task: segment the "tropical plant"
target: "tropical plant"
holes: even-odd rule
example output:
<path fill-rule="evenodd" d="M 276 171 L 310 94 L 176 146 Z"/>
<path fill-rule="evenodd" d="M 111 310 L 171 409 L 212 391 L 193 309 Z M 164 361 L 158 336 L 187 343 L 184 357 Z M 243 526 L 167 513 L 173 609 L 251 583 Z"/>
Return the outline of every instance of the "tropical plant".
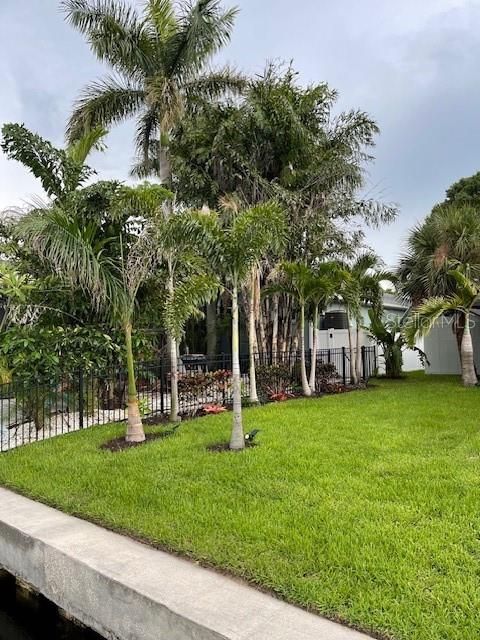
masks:
<path fill-rule="evenodd" d="M 285 400 L 293 396 L 293 391 L 297 384 L 295 373 L 288 364 L 280 363 L 276 363 L 271 365 L 260 365 L 257 369 L 257 377 L 260 390 L 264 399 L 269 399 L 275 401 L 280 401 Z"/>
<path fill-rule="evenodd" d="M 367 304 L 377 311 L 382 307 L 384 289 L 381 285 L 382 281 L 392 281 L 395 277 L 389 272 L 381 270 L 381 262 L 378 256 L 371 252 L 360 254 L 352 263 L 342 263 L 341 268 L 343 273 L 342 280 L 341 295 L 347 310 L 348 320 L 348 334 L 350 358 L 350 377 L 355 385 L 361 379 L 361 352 L 360 337 L 362 325 L 362 307 Z M 354 344 L 352 330 L 353 323 L 356 328 L 356 339 Z"/>
<path fill-rule="evenodd" d="M 31 296 L 36 286 L 32 279 L 26 275 L 20 273 L 11 265 L 6 262 L 0 262 L 0 298 L 1 302 L 0 325 L 0 333 L 5 331 L 11 324 L 23 324 L 36 318 L 38 314 L 38 310 L 30 304 Z"/>
<path fill-rule="evenodd" d="M 451 272 L 451 264 L 468 264 L 472 278 L 477 279 L 480 275 L 480 218 L 477 207 L 466 204 L 452 204 L 435 207 L 425 221 L 412 229 L 407 242 L 407 249 L 401 260 L 397 273 L 400 290 L 415 308 L 431 297 L 448 298 L 456 293 L 457 283 Z M 456 337 L 458 352 L 461 360 L 461 348 L 464 328 L 463 324 L 465 316 L 462 312 L 453 312 L 453 321 L 451 325 Z"/>
<path fill-rule="evenodd" d="M 98 125 L 84 131 L 64 149 L 59 149 L 37 134 L 31 132 L 24 125 L 16 124 L 5 124 L 2 129 L 2 140 L 1 147 L 8 158 L 21 162 L 25 166 L 39 179 L 45 192 L 49 198 L 56 200 L 60 203 L 65 203 L 69 195 L 74 192 L 91 177 L 94 172 L 85 164 L 88 157 L 93 150 L 104 150 L 102 141 L 107 132 L 104 128 Z"/>
<path fill-rule="evenodd" d="M 166 293 L 163 303 L 162 318 L 169 340 L 169 348 L 171 371 L 171 397 L 170 420 L 175 423 L 179 420 L 178 409 L 178 346 L 183 335 L 187 321 L 193 317 L 202 318 L 201 307 L 208 303 L 218 292 L 220 285 L 218 277 L 212 272 L 206 259 L 199 254 L 196 217 L 190 211 L 166 213 L 164 209 L 162 214 L 155 218 L 155 228 L 159 263 L 164 265 L 166 272 Z"/>
<path fill-rule="evenodd" d="M 407 349 L 411 349 L 417 353 L 423 365 L 429 362 L 426 355 L 421 349 L 414 345 L 409 345 L 406 337 L 404 333 L 404 327 L 405 323 L 403 319 L 397 318 L 389 320 L 385 320 L 381 311 L 372 308 L 368 311 L 370 323 L 367 329 L 370 337 L 380 346 L 385 366 L 385 377 L 395 379 L 402 377 L 403 357 L 403 352 Z"/>
<path fill-rule="evenodd" d="M 313 278 L 311 269 L 306 264 L 285 261 L 279 265 L 276 283 L 267 289 L 267 293 L 282 293 L 291 297 L 299 308 L 300 320 L 298 328 L 301 370 L 301 383 L 304 396 L 312 396 L 312 390 L 309 384 L 306 367 L 305 344 L 305 328 L 306 310 L 312 288 L 312 280 Z"/>
<path fill-rule="evenodd" d="M 142 422 L 139 411 L 132 340 L 132 327 L 138 291 L 143 283 L 150 277 L 152 268 L 157 258 L 157 251 L 155 231 L 151 223 L 147 223 L 135 234 L 121 235 L 116 239 L 119 249 L 118 253 L 109 256 L 108 248 L 113 238 L 99 238 L 99 229 L 95 222 L 85 223 L 60 207 L 54 206 L 41 210 L 35 210 L 21 220 L 17 230 L 23 239 L 37 254 L 73 291 L 82 290 L 90 296 L 91 304 L 103 312 L 108 321 L 121 327 L 124 334 L 128 380 L 128 424 L 126 438 L 128 442 L 139 442 L 145 439 Z M 142 202 L 142 191 L 125 188 L 115 205 L 122 210 L 128 209 L 132 215 L 137 214 Z"/>
<path fill-rule="evenodd" d="M 480 286 L 477 279 L 473 279 L 469 265 L 457 265 L 456 269 L 450 269 L 448 274 L 456 283 L 455 294 L 443 297 L 431 297 L 416 308 L 409 318 L 405 331 L 409 344 L 413 345 L 415 337 L 427 335 L 437 321 L 445 314 L 454 312 L 462 315 L 464 327 L 461 344 L 461 368 L 463 384 L 467 386 L 475 386 L 478 381 L 475 367 L 473 346 L 470 327 L 472 310 L 480 295 Z"/>
<path fill-rule="evenodd" d="M 252 268 L 278 239 L 284 235 L 285 231 L 284 213 L 276 203 L 272 202 L 241 210 L 233 208 L 226 209 L 221 216 L 206 209 L 198 213 L 197 218 L 199 226 L 198 240 L 202 243 L 205 252 L 222 281 L 223 286 L 230 296 L 232 305 L 232 377 L 233 399 L 233 421 L 230 442 L 230 448 L 234 450 L 244 449 L 245 443 L 242 422 L 241 381 L 239 355 L 239 293 L 242 286 L 249 278 Z"/>
<path fill-rule="evenodd" d="M 163 183 L 170 184 L 169 136 L 186 110 L 194 107 L 199 101 L 215 99 L 228 91 L 239 91 L 245 84 L 243 77 L 226 67 L 216 71 L 207 71 L 211 57 L 229 41 L 237 9 L 222 10 L 218 0 L 197 0 L 193 2 L 182 2 L 177 8 L 171 0 L 145 0 L 142 16 L 133 6 L 121 0 L 63 0 L 62 5 L 68 22 L 86 37 L 94 54 L 114 71 L 115 76 L 108 76 L 87 86 L 76 106 L 68 126 L 68 138 L 75 141 L 85 131 L 97 126 L 108 127 L 135 116 L 137 125 L 136 145 L 139 156 L 137 172 L 145 176 L 157 172 Z"/>
<path fill-rule="evenodd" d="M 302 88 L 292 67 L 268 65 L 264 74 L 251 80 L 242 100 L 205 103 L 186 115 L 172 136 L 171 145 L 175 190 L 180 201 L 200 207 L 205 203 L 214 209 L 225 196 L 234 193 L 241 201 L 250 205 L 275 197 L 285 207 L 289 231 L 286 247 L 277 255 L 270 256 L 262 266 L 260 283 L 263 287 L 275 265 L 282 260 L 312 264 L 316 261 L 351 255 L 361 240 L 361 234 L 347 232 L 347 225 L 357 217 L 374 225 L 395 217 L 395 208 L 372 200 L 362 200 L 357 194 L 364 181 L 364 164 L 372 160 L 369 151 L 378 132 L 378 126 L 362 111 L 354 110 L 334 116 L 333 111 L 338 94 L 324 83 Z M 258 343 L 262 352 L 271 349 L 273 356 L 294 348 L 294 308 L 287 296 L 276 294 L 255 300 Z M 249 287 L 249 293 L 258 288 L 258 276 L 256 285 Z"/>
<path fill-rule="evenodd" d="M 328 305 L 340 291 L 342 280 L 342 271 L 338 263 L 332 262 L 325 262 L 317 264 L 311 268 L 311 273 L 310 282 L 308 288 L 308 296 L 310 315 L 312 321 L 313 333 L 309 385 L 312 391 L 316 389 L 317 345 L 317 334 L 319 318 L 321 312 L 325 311 Z"/>

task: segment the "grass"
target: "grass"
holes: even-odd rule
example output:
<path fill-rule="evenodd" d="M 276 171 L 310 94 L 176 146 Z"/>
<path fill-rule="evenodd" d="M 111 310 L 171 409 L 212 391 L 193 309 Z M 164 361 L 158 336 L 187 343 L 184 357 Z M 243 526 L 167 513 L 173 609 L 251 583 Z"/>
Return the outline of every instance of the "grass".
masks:
<path fill-rule="evenodd" d="M 122 433 L 123 426 L 98 427 L 22 448 L 0 456 L 0 483 L 67 511 L 147 539 L 156 544 L 243 577 L 285 599 L 383 637 L 398 640 L 475 640 L 480 634 L 480 389 L 463 389 L 456 378 L 413 375 L 402 381 L 379 381 L 371 390 L 310 400 L 298 400 L 245 410 L 245 429 L 260 428 L 259 445 L 240 454 L 207 452 L 206 446 L 227 439 L 231 417 L 228 413 L 183 424 L 177 436 L 119 453 L 98 450 L 101 444 Z"/>

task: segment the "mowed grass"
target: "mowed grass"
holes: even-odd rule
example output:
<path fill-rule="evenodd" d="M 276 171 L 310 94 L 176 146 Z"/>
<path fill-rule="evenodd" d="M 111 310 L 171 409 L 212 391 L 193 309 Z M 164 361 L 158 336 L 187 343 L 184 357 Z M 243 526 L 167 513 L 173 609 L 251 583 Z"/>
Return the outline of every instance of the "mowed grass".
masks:
<path fill-rule="evenodd" d="M 185 423 L 176 436 L 120 453 L 98 450 L 101 443 L 122 433 L 123 425 L 95 428 L 22 448 L 0 456 L 0 483 L 67 511 L 142 537 L 156 544 L 226 570 L 272 591 L 287 600 L 382 637 L 413 640 L 472 640 L 480 638 L 480 389 L 464 389 L 457 378 L 413 376 L 399 382 L 375 382 L 375 388 L 344 395 L 270 405 L 245 411 L 245 429 L 260 428 L 259 446 L 239 454 L 207 452 L 207 446 L 228 439 L 231 416 L 226 414 Z"/>

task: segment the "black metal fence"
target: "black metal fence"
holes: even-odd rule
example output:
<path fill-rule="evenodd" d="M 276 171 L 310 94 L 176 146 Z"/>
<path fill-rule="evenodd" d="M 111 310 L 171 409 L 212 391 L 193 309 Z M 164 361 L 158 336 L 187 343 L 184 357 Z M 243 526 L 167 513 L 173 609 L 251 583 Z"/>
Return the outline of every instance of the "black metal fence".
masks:
<path fill-rule="evenodd" d="M 0 386 L 0 453 L 21 445 L 92 426 L 126 420 L 127 378 L 125 370 L 115 369 L 96 373 L 82 371 L 66 374 L 44 384 L 15 381 Z M 214 358 L 198 355 L 181 356 L 178 373 L 179 409 L 181 416 L 193 416 L 203 412 L 214 412 L 232 403 L 232 360 L 230 354 L 223 354 Z M 300 353 L 256 354 L 257 394 L 262 402 L 291 395 L 301 390 Z M 147 421 L 158 422 L 169 415 L 171 403 L 171 378 L 169 364 L 164 360 L 137 364 L 137 383 L 141 416 Z M 325 381 L 339 385 L 350 385 L 350 359 L 356 357 L 347 348 L 318 350 L 317 355 L 315 391 L 320 392 Z M 376 372 L 376 352 L 374 347 L 361 347 L 361 378 L 366 381 Z M 247 400 L 250 395 L 249 357 L 240 357 L 242 396 Z M 306 352 L 307 372 L 310 368 L 312 353 Z"/>

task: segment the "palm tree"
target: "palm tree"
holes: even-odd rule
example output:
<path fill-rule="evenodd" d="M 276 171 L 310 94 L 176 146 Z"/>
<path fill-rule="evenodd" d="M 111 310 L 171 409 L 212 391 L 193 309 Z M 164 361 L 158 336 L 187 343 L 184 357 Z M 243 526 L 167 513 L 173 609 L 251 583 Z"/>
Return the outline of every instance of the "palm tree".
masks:
<path fill-rule="evenodd" d="M 127 442 L 142 442 L 145 436 L 139 410 L 132 342 L 132 328 L 138 292 L 141 286 L 150 276 L 157 257 L 155 228 L 147 221 L 141 232 L 129 237 L 124 233 L 117 238 L 107 237 L 101 238 L 96 222 L 82 222 L 80 218 L 58 206 L 52 206 L 43 210 L 34 210 L 19 222 L 18 231 L 21 237 L 51 270 L 74 290 L 81 290 L 88 294 L 93 306 L 102 311 L 108 321 L 121 327 L 124 333 L 128 382 L 128 423 L 126 437 Z M 131 208 L 132 213 L 138 213 L 142 198 L 142 191 L 125 188 L 116 204 L 119 209 Z M 115 239 L 120 249 L 118 254 L 110 255 L 109 246 Z"/>
<path fill-rule="evenodd" d="M 312 391 L 315 391 L 317 348 L 317 330 L 320 313 L 325 310 L 328 305 L 339 291 L 341 286 L 342 277 L 342 273 L 338 263 L 332 262 L 326 262 L 317 265 L 311 269 L 310 283 L 308 287 L 308 298 L 312 312 L 312 321 L 313 329 L 311 363 L 309 382 L 309 386 Z"/>
<path fill-rule="evenodd" d="M 370 252 L 366 252 L 357 257 L 353 263 L 349 264 L 343 263 L 341 267 L 343 274 L 343 281 L 341 291 L 341 295 L 347 309 L 348 321 L 348 334 L 350 358 L 350 376 L 353 384 L 357 384 L 361 376 L 361 360 L 360 333 L 362 325 L 362 305 L 370 304 L 377 309 L 381 308 L 383 296 L 381 282 L 387 280 L 392 281 L 394 276 L 388 272 L 380 270 L 381 262 L 378 256 Z M 354 348 L 352 329 L 353 322 L 356 327 L 356 339 Z"/>
<path fill-rule="evenodd" d="M 63 0 L 62 5 L 68 21 L 86 37 L 93 52 L 99 60 L 111 67 L 115 73 L 87 86 L 76 106 L 69 123 L 67 133 L 70 140 L 76 140 L 83 132 L 99 125 L 107 127 L 133 117 L 137 122 L 136 146 L 141 164 L 136 171 L 144 176 L 157 172 L 162 182 L 169 184 L 171 175 L 168 146 L 170 133 L 180 120 L 183 113 L 201 100 L 217 98 L 227 92 L 241 90 L 245 85 L 244 78 L 227 67 L 216 71 L 208 71 L 207 66 L 213 55 L 229 41 L 237 9 L 222 10 L 218 0 L 197 0 L 193 3 L 182 2 L 177 11 L 172 0 L 145 0 L 143 14 L 139 15 L 135 8 L 120 0 Z"/>
<path fill-rule="evenodd" d="M 274 294 L 279 293 L 283 293 L 291 297 L 298 307 L 300 313 L 299 334 L 299 343 L 301 366 L 301 381 L 303 394 L 306 396 L 312 396 L 312 391 L 307 376 L 305 350 L 305 322 L 307 306 L 309 302 L 313 287 L 313 278 L 311 269 L 306 265 L 302 263 L 292 262 L 285 261 L 279 265 L 278 273 L 275 277 L 277 283 L 268 288 L 268 292 Z"/>
<path fill-rule="evenodd" d="M 252 269 L 262 258 L 285 234 L 285 225 L 283 212 L 276 203 L 270 202 L 245 209 L 229 208 L 225 209 L 222 216 L 208 210 L 204 210 L 198 214 L 199 230 L 198 237 L 211 263 L 219 275 L 226 290 L 230 296 L 232 304 L 232 376 L 233 398 L 233 421 L 230 442 L 230 449 L 239 451 L 245 447 L 242 419 L 241 383 L 239 349 L 239 291 L 251 276 Z"/>
<path fill-rule="evenodd" d="M 185 329 L 186 322 L 192 317 L 201 317 L 200 307 L 208 303 L 217 295 L 220 285 L 218 278 L 210 269 L 207 261 L 200 254 L 197 221 L 190 211 L 156 217 L 156 229 L 158 252 L 160 263 L 165 265 L 168 285 L 163 310 L 163 320 L 169 339 L 171 375 L 171 393 L 170 422 L 179 422 L 178 369 L 178 359 L 177 348 Z"/>
<path fill-rule="evenodd" d="M 478 382 L 475 368 L 473 347 L 470 326 L 470 319 L 472 310 L 480 295 L 480 286 L 477 279 L 472 279 L 471 271 L 469 265 L 460 265 L 455 269 L 450 269 L 448 274 L 456 283 L 455 293 L 445 297 L 431 297 L 418 306 L 408 321 L 405 331 L 408 342 L 412 344 L 417 336 L 423 336 L 429 333 L 435 322 L 445 314 L 451 312 L 462 314 L 464 328 L 461 343 L 461 366 L 463 385 L 468 386 L 474 386 Z"/>
<path fill-rule="evenodd" d="M 451 274 L 451 263 L 469 264 L 470 272 L 475 279 L 480 276 L 480 218 L 476 208 L 467 204 L 454 203 L 435 207 L 431 213 L 422 224 L 416 226 L 411 232 L 407 242 L 407 249 L 401 260 L 397 274 L 401 293 L 410 301 L 414 308 L 432 297 L 448 297 L 455 294 L 457 285 L 455 279 Z M 464 313 L 454 313 L 453 330 L 455 334 L 460 360 L 463 332 Z"/>

